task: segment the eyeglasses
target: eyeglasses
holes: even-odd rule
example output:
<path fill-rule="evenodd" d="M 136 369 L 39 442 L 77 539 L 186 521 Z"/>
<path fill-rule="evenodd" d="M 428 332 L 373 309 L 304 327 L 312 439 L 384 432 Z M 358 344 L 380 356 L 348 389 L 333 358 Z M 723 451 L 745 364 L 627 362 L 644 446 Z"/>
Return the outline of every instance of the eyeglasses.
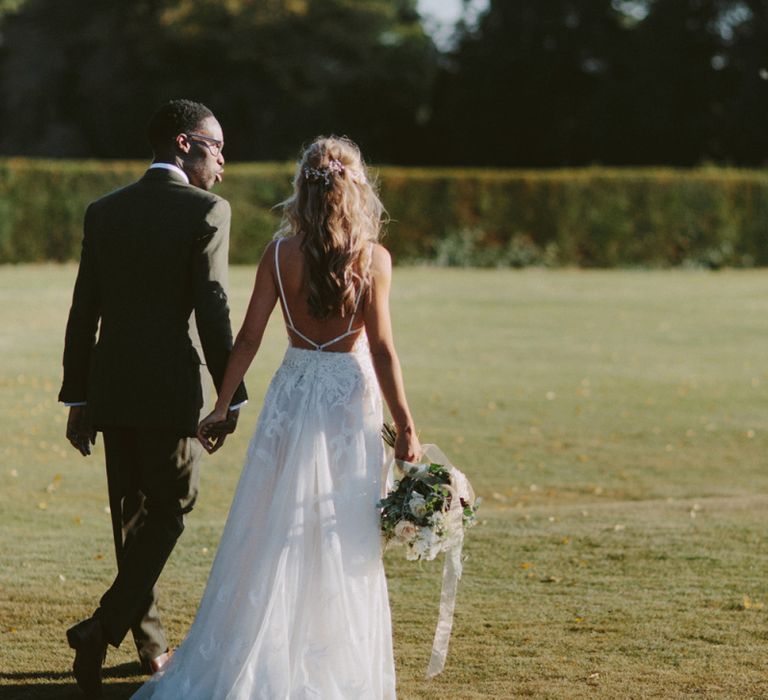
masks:
<path fill-rule="evenodd" d="M 193 138 L 189 140 L 196 140 L 208 149 L 212 156 L 218 156 L 223 150 L 224 146 L 224 142 L 206 135 L 191 132 L 186 135 Z"/>

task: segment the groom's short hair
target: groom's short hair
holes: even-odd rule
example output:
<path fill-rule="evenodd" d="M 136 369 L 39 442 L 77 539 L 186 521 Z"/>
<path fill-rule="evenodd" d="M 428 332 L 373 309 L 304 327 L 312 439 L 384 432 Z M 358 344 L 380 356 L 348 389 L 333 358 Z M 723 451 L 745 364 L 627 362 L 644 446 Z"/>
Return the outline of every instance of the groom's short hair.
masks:
<path fill-rule="evenodd" d="M 185 99 L 175 99 L 164 104 L 156 111 L 149 123 L 147 131 L 148 138 L 153 150 L 156 154 L 167 149 L 178 134 L 186 132 L 193 132 L 204 119 L 214 116 L 212 111 L 201 103 Z"/>

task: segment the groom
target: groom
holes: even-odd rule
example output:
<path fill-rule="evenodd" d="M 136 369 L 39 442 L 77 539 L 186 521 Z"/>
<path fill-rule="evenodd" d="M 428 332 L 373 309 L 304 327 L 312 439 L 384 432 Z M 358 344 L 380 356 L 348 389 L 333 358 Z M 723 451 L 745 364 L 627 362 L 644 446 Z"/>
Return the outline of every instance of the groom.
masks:
<path fill-rule="evenodd" d="M 118 647 L 130 629 L 145 672 L 155 672 L 171 654 L 156 608 L 155 584 L 184 526 L 184 515 L 192 509 L 197 494 L 201 446 L 193 439 L 203 402 L 199 355 L 190 339 L 189 320 L 193 311 L 205 361 L 218 390 L 233 342 L 225 289 L 231 209 L 226 201 L 208 191 L 223 178 L 223 130 L 210 110 L 200 103 L 176 99 L 162 106 L 149 123 L 148 134 L 155 160 L 141 179 L 92 203 L 86 211 L 81 257 L 66 333 L 63 363 L 64 377 L 59 399 L 70 407 L 66 438 L 86 457 L 99 429 L 103 434 L 110 509 L 119 572 L 93 615 L 66 631 L 69 644 L 75 651 L 74 676 L 88 698 L 101 695 L 101 668 L 108 644 Z M 228 419 L 206 448 L 211 452 L 236 428 L 237 410 L 248 397 L 242 384 L 234 396 Z"/>

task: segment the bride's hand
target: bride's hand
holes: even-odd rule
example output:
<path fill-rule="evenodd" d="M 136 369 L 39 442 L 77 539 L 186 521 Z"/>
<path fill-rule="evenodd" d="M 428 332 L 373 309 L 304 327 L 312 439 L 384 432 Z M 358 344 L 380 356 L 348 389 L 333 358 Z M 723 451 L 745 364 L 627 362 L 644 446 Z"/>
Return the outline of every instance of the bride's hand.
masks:
<path fill-rule="evenodd" d="M 205 450 L 210 454 L 218 450 L 223 444 L 227 435 L 231 430 L 222 431 L 222 424 L 226 423 L 228 415 L 226 411 L 220 411 L 214 410 L 207 416 L 200 421 L 197 430 L 197 438 Z"/>
<path fill-rule="evenodd" d="M 395 459 L 413 463 L 418 461 L 421 457 L 422 449 L 414 427 L 408 427 L 404 429 L 398 429 L 397 432 L 394 447 L 394 453 Z"/>

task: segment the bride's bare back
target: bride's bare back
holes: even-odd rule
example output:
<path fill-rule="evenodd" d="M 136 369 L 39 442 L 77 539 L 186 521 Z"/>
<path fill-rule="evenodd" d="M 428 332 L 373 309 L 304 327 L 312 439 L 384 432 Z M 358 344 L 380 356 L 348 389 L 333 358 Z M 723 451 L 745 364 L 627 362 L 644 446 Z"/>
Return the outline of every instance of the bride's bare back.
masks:
<path fill-rule="evenodd" d="M 339 315 L 320 320 L 310 313 L 308 298 L 309 291 L 308 284 L 307 263 L 301 248 L 301 235 L 278 240 L 275 244 L 274 275 L 277 281 L 278 293 L 282 295 L 282 311 L 292 345 L 298 348 L 331 352 L 350 352 L 364 328 L 363 311 L 366 301 L 365 290 L 357 289 L 357 303 L 353 314 Z"/>

